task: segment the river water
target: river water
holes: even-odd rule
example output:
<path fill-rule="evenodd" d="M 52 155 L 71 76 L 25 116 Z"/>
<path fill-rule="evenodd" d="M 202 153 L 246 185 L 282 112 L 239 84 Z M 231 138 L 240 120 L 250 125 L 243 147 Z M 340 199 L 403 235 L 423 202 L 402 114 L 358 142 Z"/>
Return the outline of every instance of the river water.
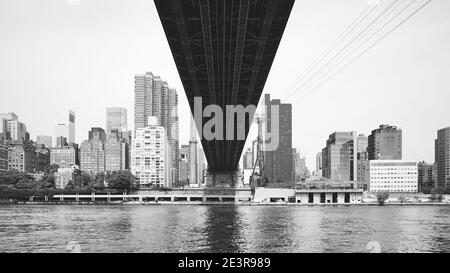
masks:
<path fill-rule="evenodd" d="M 450 206 L 386 206 L 382 207 L 350 206 L 323 207 L 285 206 L 235 206 L 163 205 L 157 206 L 129 205 L 0 205 L 0 252 L 67 252 L 66 248 L 69 242 L 75 241 L 81 252 L 369 252 L 369 248 L 379 249 L 383 252 L 450 252 Z"/>

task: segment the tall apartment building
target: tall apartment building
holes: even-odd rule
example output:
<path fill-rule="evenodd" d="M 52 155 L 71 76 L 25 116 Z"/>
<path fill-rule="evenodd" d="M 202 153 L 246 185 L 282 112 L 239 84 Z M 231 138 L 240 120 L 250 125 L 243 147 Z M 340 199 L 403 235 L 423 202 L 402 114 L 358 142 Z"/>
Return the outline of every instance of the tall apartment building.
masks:
<path fill-rule="evenodd" d="M 36 157 L 36 150 L 34 146 L 27 142 L 22 144 L 17 143 L 9 145 L 8 156 L 8 170 L 14 170 L 27 173 L 32 173 L 36 171 L 37 158 Z"/>
<path fill-rule="evenodd" d="M 292 152 L 292 104 L 283 103 L 278 99 L 271 100 L 270 94 L 265 94 L 264 101 L 265 129 L 264 136 L 270 133 L 272 137 L 270 141 L 266 139 L 264 144 L 265 148 L 264 154 L 265 166 L 265 174 L 269 183 L 292 183 L 293 181 L 294 172 Z M 272 124 L 275 118 L 278 118 L 278 128 L 272 128 Z M 272 116 L 272 109 L 275 109 L 278 108 L 278 117 Z M 275 147 L 269 143 L 273 144 L 277 142 L 279 146 Z"/>
<path fill-rule="evenodd" d="M 369 164 L 368 181 L 368 190 L 371 192 L 390 192 L 395 193 L 414 192 L 418 192 L 418 167 L 417 162 L 400 160 L 370 160 Z"/>
<path fill-rule="evenodd" d="M 178 108 L 178 96 L 175 89 L 169 88 L 168 84 L 159 77 L 154 75 L 150 72 L 145 73 L 147 74 L 135 76 L 135 110 L 134 121 L 135 129 L 145 128 L 148 124 L 148 117 L 158 117 L 158 125 L 164 127 L 166 131 L 168 143 L 169 143 L 171 152 L 170 158 L 171 168 L 171 176 L 174 181 L 178 180 L 179 176 L 178 170 L 179 166 L 179 162 L 178 161 L 180 156 L 179 149 L 179 131 Z"/>
<path fill-rule="evenodd" d="M 106 132 L 109 136 L 112 130 L 118 130 L 118 132 L 124 132 L 128 131 L 127 120 L 127 111 L 125 108 L 117 107 L 110 107 L 106 108 Z"/>
<path fill-rule="evenodd" d="M 123 138 L 120 132 L 116 129 L 112 129 L 109 134 L 105 143 L 105 154 L 106 158 L 105 159 L 106 171 L 117 171 L 124 170 L 129 168 L 128 164 L 129 156 L 128 158 L 129 151 L 129 147 Z"/>
<path fill-rule="evenodd" d="M 437 173 L 437 179 L 436 188 L 443 188 L 450 185 L 450 127 L 445 128 L 441 129 L 437 132 L 437 138 L 435 141 L 435 158 Z"/>
<path fill-rule="evenodd" d="M 36 139 L 37 144 L 43 145 L 47 148 L 51 148 L 52 146 L 52 138 L 51 136 L 39 135 L 38 135 Z"/>
<path fill-rule="evenodd" d="M 59 166 L 61 168 L 69 168 L 74 165 L 77 165 L 77 154 L 78 152 L 75 146 L 66 146 L 65 147 L 61 147 L 53 148 L 50 150 L 50 164 L 55 164 Z"/>
<path fill-rule="evenodd" d="M 7 144 L 4 144 L 0 139 L 0 171 L 7 171 L 8 169 L 8 149 L 9 149 Z"/>
<path fill-rule="evenodd" d="M 65 137 L 69 145 L 70 144 L 75 143 L 75 112 L 71 110 L 69 110 L 68 115 L 60 122 L 55 126 L 55 133 L 54 137 L 56 141 L 59 137 Z"/>
<path fill-rule="evenodd" d="M 5 139 L 10 140 L 16 141 L 18 143 L 22 143 L 29 140 L 29 135 L 27 131 L 26 125 L 18 120 L 18 116 L 14 113 L 9 113 L 5 114 L 0 114 L 0 134 L 4 136 Z"/>
<path fill-rule="evenodd" d="M 89 139 L 82 142 L 80 149 L 80 169 L 85 172 L 93 174 L 102 173 L 106 171 L 105 158 L 105 146 L 106 134 L 103 129 L 98 127 L 93 127 L 89 133 Z"/>
<path fill-rule="evenodd" d="M 138 179 L 141 186 L 152 187 L 172 187 L 171 175 L 170 148 L 167 138 L 166 130 L 163 126 L 159 126 L 156 118 L 149 117 L 148 125 L 144 128 L 135 129 L 135 134 L 132 142 L 131 155 L 131 171 Z"/>
<path fill-rule="evenodd" d="M 395 126 L 385 125 L 381 125 L 378 129 L 373 130 L 371 134 L 368 139 L 368 148 L 367 148 L 369 160 L 402 160 L 402 130 Z"/>
<path fill-rule="evenodd" d="M 251 148 L 249 148 L 244 152 L 243 156 L 242 161 L 243 159 L 243 169 L 252 169 L 253 167 L 253 153 Z"/>

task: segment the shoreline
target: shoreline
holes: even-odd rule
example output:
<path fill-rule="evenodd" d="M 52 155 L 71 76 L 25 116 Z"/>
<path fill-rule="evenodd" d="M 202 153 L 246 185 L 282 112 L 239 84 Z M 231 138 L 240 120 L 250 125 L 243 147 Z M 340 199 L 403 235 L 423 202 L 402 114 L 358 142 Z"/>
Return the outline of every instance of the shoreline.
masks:
<path fill-rule="evenodd" d="M 3 205 L 76 205 L 102 205 L 121 206 L 128 205 L 151 206 L 157 206 L 161 205 L 166 206 L 188 206 L 193 205 L 216 206 L 277 206 L 320 207 L 324 206 L 327 207 L 335 207 L 358 206 L 450 206 L 450 202 L 406 202 L 402 203 L 398 202 L 391 202 L 380 205 L 376 202 L 358 203 L 336 203 L 332 204 L 328 203 L 271 203 L 245 202 L 213 202 L 193 201 L 189 202 L 177 201 L 172 202 L 168 201 L 151 202 L 144 202 L 134 201 L 128 202 L 114 201 L 110 202 L 106 201 L 66 201 L 62 202 L 58 201 L 14 201 L 12 202 L 0 202 L 0 206 Z"/>

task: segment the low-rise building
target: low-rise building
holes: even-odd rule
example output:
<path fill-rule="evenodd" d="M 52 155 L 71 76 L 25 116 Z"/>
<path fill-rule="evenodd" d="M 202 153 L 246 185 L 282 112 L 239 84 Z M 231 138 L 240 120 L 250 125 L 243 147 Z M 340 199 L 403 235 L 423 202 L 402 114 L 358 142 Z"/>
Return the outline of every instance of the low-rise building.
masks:
<path fill-rule="evenodd" d="M 369 165 L 367 178 L 368 180 L 368 190 L 371 192 L 391 192 L 393 193 L 418 192 L 418 165 L 416 161 L 396 160 L 370 160 Z"/>
<path fill-rule="evenodd" d="M 436 164 L 429 164 L 423 161 L 418 163 L 418 188 L 419 192 L 430 192 L 432 188 L 436 188 L 437 177 L 437 173 Z"/>
<path fill-rule="evenodd" d="M 51 149 L 50 154 L 50 163 L 51 165 L 55 164 L 59 166 L 61 168 L 69 168 L 74 165 L 76 165 L 76 155 L 77 151 L 74 147 L 70 146 L 66 146 L 64 147 L 60 147 Z"/>
<path fill-rule="evenodd" d="M 59 189 L 63 189 L 66 188 L 68 183 L 72 180 L 73 180 L 73 176 L 74 168 L 72 167 L 70 168 L 58 168 L 58 170 L 55 174 L 54 172 L 55 184 L 55 188 Z"/>

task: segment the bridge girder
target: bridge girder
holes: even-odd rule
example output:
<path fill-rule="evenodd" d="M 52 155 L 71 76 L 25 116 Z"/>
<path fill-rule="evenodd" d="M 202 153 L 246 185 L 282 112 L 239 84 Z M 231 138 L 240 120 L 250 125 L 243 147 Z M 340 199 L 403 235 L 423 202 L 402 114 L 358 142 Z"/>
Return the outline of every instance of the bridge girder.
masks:
<path fill-rule="evenodd" d="M 193 114 L 194 108 L 194 97 L 202 97 L 203 109 L 207 106 L 213 104 L 219 105 L 225 110 L 227 105 L 257 105 L 260 98 L 293 5 L 294 0 L 155 0 L 155 4 L 178 70 L 189 103 Z M 232 172 L 236 170 L 246 140 L 214 140 L 208 141 L 202 138 L 202 142 L 210 171 L 214 173 Z M 252 121 L 247 118 L 245 123 L 246 138 Z M 204 118 L 201 123 L 205 124 L 210 119 Z M 226 125 L 223 132 L 226 136 Z M 197 128 L 201 134 L 202 128 Z"/>

